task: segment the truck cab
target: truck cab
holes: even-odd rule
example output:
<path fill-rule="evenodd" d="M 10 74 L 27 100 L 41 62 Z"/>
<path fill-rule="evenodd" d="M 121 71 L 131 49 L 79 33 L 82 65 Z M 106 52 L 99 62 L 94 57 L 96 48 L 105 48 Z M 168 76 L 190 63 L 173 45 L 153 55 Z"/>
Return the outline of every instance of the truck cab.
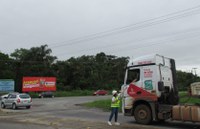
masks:
<path fill-rule="evenodd" d="M 170 118 L 171 114 L 171 106 L 178 104 L 178 92 L 176 84 L 176 73 L 175 62 L 173 59 L 169 58 L 156 54 L 154 55 L 149 55 L 130 60 L 127 65 L 125 74 L 124 83 L 121 88 L 123 97 L 122 104 L 122 110 L 125 116 L 134 116 L 137 122 L 141 124 L 149 124 L 153 120 L 164 120 Z"/>

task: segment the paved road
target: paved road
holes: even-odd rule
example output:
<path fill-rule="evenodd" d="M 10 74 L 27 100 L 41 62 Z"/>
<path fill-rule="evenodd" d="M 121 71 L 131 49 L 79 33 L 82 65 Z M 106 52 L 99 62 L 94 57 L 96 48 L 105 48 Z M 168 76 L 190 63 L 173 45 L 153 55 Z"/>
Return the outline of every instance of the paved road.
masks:
<path fill-rule="evenodd" d="M 0 129 L 55 129 L 53 127 L 42 125 L 36 124 L 38 125 L 33 124 L 29 124 L 23 123 L 24 124 L 16 122 L 6 121 L 3 120 L 3 122 L 1 119 L 0 124 Z"/>
<path fill-rule="evenodd" d="M 65 97 L 55 98 L 33 99 L 33 105 L 31 109 L 29 110 L 23 108 L 16 110 L 7 109 L 3 111 L 11 111 L 18 114 L 12 116 L 12 120 L 22 122 L 29 123 L 35 123 L 44 125 L 55 125 L 61 127 L 62 123 L 64 123 L 63 121 L 70 119 L 83 120 L 97 122 L 101 122 L 106 124 L 106 120 L 107 121 L 109 116 L 109 112 L 104 112 L 98 109 L 90 109 L 80 106 L 81 103 L 90 102 L 90 101 L 106 99 L 110 98 L 112 96 L 91 96 L 87 97 Z M 170 121 L 163 124 L 159 123 L 153 123 L 153 125 L 147 126 L 143 126 L 151 128 L 156 127 L 166 129 L 195 129 L 200 128 L 199 124 L 188 123 L 176 122 L 172 122 Z M 126 117 L 121 114 L 119 114 L 119 121 L 123 124 L 129 125 L 133 127 L 138 125 L 133 121 L 135 120 L 131 117 Z M 12 124 L 9 124 L 8 126 L 12 127 Z M 9 115 L 4 118 L 8 119 Z M 7 124 L 3 124 L 5 128 Z M 32 128 L 32 125 L 30 124 L 30 129 Z M 19 125 L 20 128 L 20 124 L 16 124 Z M 14 128 L 17 129 L 19 128 Z M 33 128 L 36 129 L 38 128 Z"/>

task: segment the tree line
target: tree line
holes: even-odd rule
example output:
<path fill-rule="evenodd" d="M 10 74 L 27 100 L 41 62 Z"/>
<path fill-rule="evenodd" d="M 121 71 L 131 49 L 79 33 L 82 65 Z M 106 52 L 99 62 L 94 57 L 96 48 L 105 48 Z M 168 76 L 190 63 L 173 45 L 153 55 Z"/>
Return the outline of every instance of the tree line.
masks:
<path fill-rule="evenodd" d="M 87 89 L 88 90 L 105 89 L 110 90 L 114 88 L 118 88 L 119 89 L 123 82 L 125 72 L 125 68 L 128 62 L 129 58 L 127 57 L 119 57 L 112 55 L 107 55 L 102 52 L 97 54 L 93 56 L 88 56 L 84 55 L 76 58 L 72 57 L 68 60 L 62 61 L 57 60 L 57 57 L 52 55 L 52 50 L 46 45 L 42 45 L 39 47 L 33 47 L 29 49 L 20 48 L 22 49 L 17 49 L 12 53 L 10 55 L 6 54 L 0 52 L 0 79 L 15 79 L 15 91 L 21 92 L 22 88 L 22 78 L 25 76 L 44 76 L 49 77 L 53 76 L 57 78 L 57 89 L 64 91 L 75 90 L 80 89 L 78 90 L 83 90 Z M 189 85 L 193 82 L 200 81 L 199 77 L 192 74 L 193 73 L 188 73 L 180 71 L 177 71 L 177 83 L 180 90 L 186 90 Z"/>

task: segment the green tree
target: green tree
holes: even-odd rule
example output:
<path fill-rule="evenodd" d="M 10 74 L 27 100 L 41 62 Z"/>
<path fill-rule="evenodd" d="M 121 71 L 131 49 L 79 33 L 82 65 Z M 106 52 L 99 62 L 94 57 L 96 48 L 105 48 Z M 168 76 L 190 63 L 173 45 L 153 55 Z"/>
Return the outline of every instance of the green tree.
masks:
<path fill-rule="evenodd" d="M 187 90 L 189 87 L 191 83 L 200 81 L 200 77 L 196 76 L 191 73 L 189 73 L 181 71 L 177 71 L 177 85 L 180 91 L 181 90 Z"/>
<path fill-rule="evenodd" d="M 120 88 L 121 84 L 123 83 L 124 73 L 124 67 L 126 66 L 127 62 L 127 58 L 123 57 L 124 58 L 119 58 L 115 56 L 111 55 L 105 55 L 107 54 L 100 52 L 102 53 L 99 53 L 95 56 L 86 56 L 84 55 L 80 57 L 76 58 L 71 58 L 66 61 L 58 61 L 55 65 L 55 71 L 57 71 L 58 77 L 58 83 L 64 87 L 64 88 L 59 87 L 62 89 L 94 89 L 92 90 L 101 89 L 107 89 Z"/>
<path fill-rule="evenodd" d="M 15 61 L 8 56 L 10 55 L 4 54 L 0 52 L 0 74 L 1 72 L 0 77 L 0 79 L 14 79 L 15 77 L 14 68 L 14 64 L 13 64 L 14 62 Z"/>
<path fill-rule="evenodd" d="M 0 53 L 0 73 L 1 71 L 0 78 L 3 79 L 9 79 L 7 78 L 15 79 L 16 84 L 16 90 L 20 92 L 22 85 L 22 78 L 25 76 L 53 76 L 57 77 L 57 90 L 67 90 L 80 89 L 82 90 L 87 89 L 94 90 L 101 89 L 105 89 L 109 90 L 119 88 L 123 83 L 125 72 L 125 68 L 128 62 L 129 57 L 117 57 L 113 55 L 107 55 L 102 52 L 97 54 L 93 56 L 88 56 L 84 55 L 76 58 L 73 57 L 67 60 L 63 61 L 59 61 L 55 62 L 56 57 L 51 55 L 52 51 L 47 45 L 43 45 L 39 47 L 33 47 L 29 49 L 20 48 L 22 49 L 17 49 L 12 53 L 10 58 L 7 54 Z M 191 73 L 184 72 L 180 71 L 177 71 L 177 85 L 180 90 L 187 90 L 190 84 L 194 82 L 200 81 L 200 77 L 196 76 Z"/>
<path fill-rule="evenodd" d="M 16 90 L 21 92 L 22 84 L 22 78 L 25 76 L 53 76 L 56 74 L 55 71 L 51 70 L 53 64 L 56 58 L 55 56 L 51 56 L 52 50 L 47 47 L 49 46 L 45 45 L 43 45 L 39 47 L 33 47 L 29 49 L 25 49 L 23 48 L 14 50 L 16 51 L 12 53 L 11 56 L 16 62 L 16 84 L 17 88 Z"/>

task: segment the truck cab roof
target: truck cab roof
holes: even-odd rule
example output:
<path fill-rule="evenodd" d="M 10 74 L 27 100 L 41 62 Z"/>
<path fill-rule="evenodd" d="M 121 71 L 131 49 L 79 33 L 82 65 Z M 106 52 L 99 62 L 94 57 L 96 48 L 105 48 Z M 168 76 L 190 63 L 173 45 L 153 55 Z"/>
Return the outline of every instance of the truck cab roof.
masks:
<path fill-rule="evenodd" d="M 145 65 L 161 65 L 171 67 L 170 62 L 170 58 L 165 57 L 158 54 L 151 54 L 153 55 L 140 56 L 142 57 L 135 58 L 130 60 L 127 66 L 128 67 L 135 67 Z"/>

